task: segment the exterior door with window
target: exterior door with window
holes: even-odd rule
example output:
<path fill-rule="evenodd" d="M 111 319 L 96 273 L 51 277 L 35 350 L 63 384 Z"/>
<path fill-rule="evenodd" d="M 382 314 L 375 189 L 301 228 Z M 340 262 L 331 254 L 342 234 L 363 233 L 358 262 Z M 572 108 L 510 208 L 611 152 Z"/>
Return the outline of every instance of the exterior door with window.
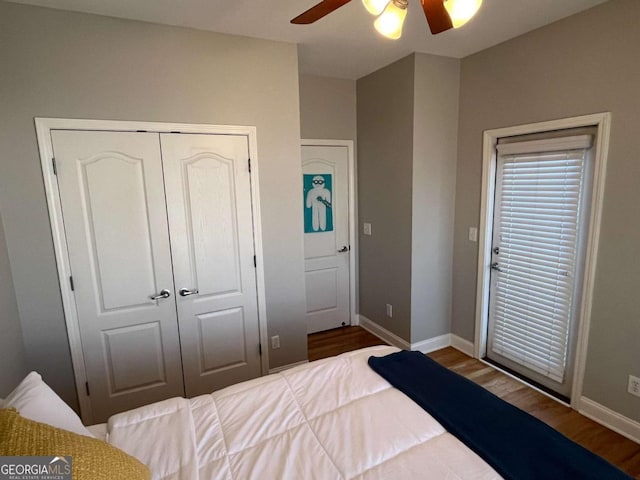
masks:
<path fill-rule="evenodd" d="M 577 310 L 580 304 L 584 245 L 582 240 L 589 216 L 588 209 L 591 186 L 591 166 L 589 161 L 592 141 L 592 135 L 574 136 L 498 144 L 490 290 L 487 357 L 505 367 L 564 397 L 571 396 Z"/>

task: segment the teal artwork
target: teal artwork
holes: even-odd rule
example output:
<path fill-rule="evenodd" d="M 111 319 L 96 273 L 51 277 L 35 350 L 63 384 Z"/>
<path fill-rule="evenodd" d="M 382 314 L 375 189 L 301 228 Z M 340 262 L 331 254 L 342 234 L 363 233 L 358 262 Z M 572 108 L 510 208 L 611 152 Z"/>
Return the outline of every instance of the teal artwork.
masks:
<path fill-rule="evenodd" d="M 320 233 L 333 231 L 332 188 L 332 174 L 303 174 L 303 181 L 304 222 L 304 233 Z"/>

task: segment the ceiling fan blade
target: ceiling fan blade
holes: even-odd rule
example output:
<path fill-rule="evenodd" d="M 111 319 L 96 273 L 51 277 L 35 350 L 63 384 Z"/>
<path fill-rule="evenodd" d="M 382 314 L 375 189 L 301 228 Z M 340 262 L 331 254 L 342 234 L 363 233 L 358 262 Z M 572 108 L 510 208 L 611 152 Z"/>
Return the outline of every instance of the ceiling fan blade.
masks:
<path fill-rule="evenodd" d="M 424 12 L 432 34 L 437 34 L 453 28 L 453 25 L 448 13 L 444 6 L 444 0 L 421 0 Z"/>
<path fill-rule="evenodd" d="M 291 20 L 291 24 L 311 24 L 336 10 L 342 6 L 350 2 L 352 0 L 323 0 L 298 16 Z"/>

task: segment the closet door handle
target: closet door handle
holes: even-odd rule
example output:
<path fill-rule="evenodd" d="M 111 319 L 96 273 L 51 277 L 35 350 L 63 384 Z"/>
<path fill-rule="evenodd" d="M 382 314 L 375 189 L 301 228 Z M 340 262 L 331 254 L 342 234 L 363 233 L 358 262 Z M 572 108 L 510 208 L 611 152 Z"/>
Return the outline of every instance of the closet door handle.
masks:
<path fill-rule="evenodd" d="M 149 297 L 150 299 L 155 301 L 156 300 L 163 298 L 168 298 L 171 296 L 171 292 L 167 289 L 162 289 L 159 294 L 153 295 Z"/>
<path fill-rule="evenodd" d="M 185 296 L 195 295 L 199 293 L 200 292 L 196 289 L 197 290 L 190 290 L 186 288 L 181 288 L 179 291 L 180 296 L 187 297 Z"/>

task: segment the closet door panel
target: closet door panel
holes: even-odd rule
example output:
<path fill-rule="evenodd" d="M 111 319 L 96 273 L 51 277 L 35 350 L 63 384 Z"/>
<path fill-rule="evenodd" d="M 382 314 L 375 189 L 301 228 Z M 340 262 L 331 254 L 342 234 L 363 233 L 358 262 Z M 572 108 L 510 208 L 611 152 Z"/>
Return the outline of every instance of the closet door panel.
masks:
<path fill-rule="evenodd" d="M 184 393 L 176 314 L 175 295 L 155 300 L 149 298 L 164 289 L 174 291 L 158 133 L 87 131 L 52 131 L 52 138 L 58 173 L 58 182 L 74 289 L 74 295 L 89 386 L 93 421 L 102 422 L 114 413 Z"/>
<path fill-rule="evenodd" d="M 182 183 L 185 190 L 185 208 L 188 227 L 186 231 L 191 247 L 192 264 L 191 271 L 193 279 L 197 282 L 200 295 L 217 295 L 241 292 L 241 274 L 240 270 L 237 208 L 238 208 L 234 186 L 234 160 L 201 153 L 195 160 L 184 162 L 182 174 L 186 181 Z"/>
<path fill-rule="evenodd" d="M 143 159 L 130 157 L 119 152 L 111 152 L 95 156 L 79 162 L 79 171 L 80 193 L 86 212 L 86 237 L 92 239 L 92 255 L 96 269 L 96 279 L 103 310 L 113 310 L 147 303 L 147 292 L 154 292 L 155 284 L 154 265 L 150 227 L 147 217 L 148 206 L 146 201 Z"/>
<path fill-rule="evenodd" d="M 250 175 L 248 167 L 248 142 L 245 136 L 221 135 L 161 134 L 165 182 L 176 290 L 186 289 L 177 299 L 186 392 L 190 396 L 206 393 L 260 375 L 259 336 L 251 203 Z"/>

